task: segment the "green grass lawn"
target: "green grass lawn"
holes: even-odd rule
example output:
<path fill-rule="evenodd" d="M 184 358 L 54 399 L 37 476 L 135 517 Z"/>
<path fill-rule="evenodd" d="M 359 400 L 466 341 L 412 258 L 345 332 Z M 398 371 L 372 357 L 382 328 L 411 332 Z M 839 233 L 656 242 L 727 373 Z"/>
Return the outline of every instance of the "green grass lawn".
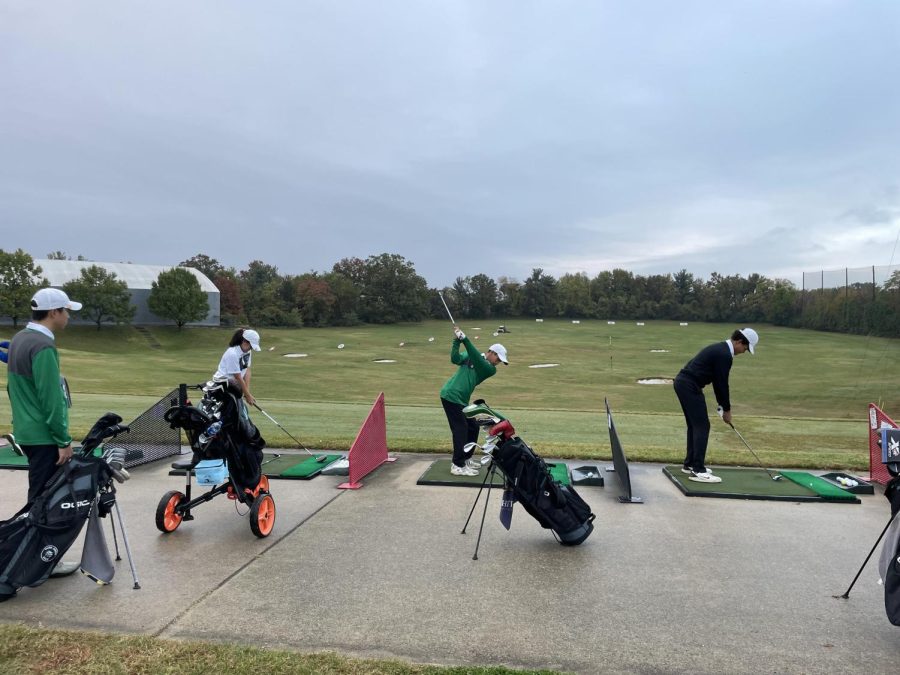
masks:
<path fill-rule="evenodd" d="M 640 378 L 671 378 L 702 346 L 727 337 L 735 326 L 699 323 L 681 327 L 677 322 L 619 322 L 546 320 L 503 321 L 511 333 L 493 337 L 498 321 L 466 321 L 461 326 L 482 350 L 499 340 L 508 348 L 511 364 L 478 388 L 475 393 L 508 415 L 523 438 L 543 456 L 609 458 L 609 444 L 602 401 L 608 397 L 625 451 L 631 460 L 679 461 L 683 452 L 684 421 L 670 385 L 638 385 Z M 384 391 L 388 408 L 388 436 L 390 449 L 450 452 L 449 433 L 438 399 L 438 390 L 455 369 L 449 361 L 450 323 L 430 321 L 419 324 L 312 329 L 261 329 L 263 352 L 254 353 L 252 388 L 261 406 L 310 447 L 347 449 L 378 392 Z M 735 425 L 765 461 L 776 466 L 864 469 L 868 467 L 866 405 L 878 401 L 888 414 L 900 414 L 900 341 L 756 325 L 761 337 L 757 354 L 737 356 L 730 378 Z M 75 406 L 70 412 L 73 429 L 80 438 L 100 414 L 112 409 L 128 421 L 180 382 L 197 383 L 210 378 L 232 332 L 227 329 L 150 328 L 161 349 L 155 349 L 132 327 L 71 327 L 58 337 L 63 370 L 72 387 Z M 709 463 L 752 464 L 753 459 L 730 428 L 713 419 Z M 270 445 L 292 446 L 290 439 L 258 413 L 255 418 Z M 9 409 L 5 398 L 0 403 L 0 429 L 9 428 Z M 528 365 L 558 362 L 559 367 L 531 369 Z M 285 358 L 286 353 L 305 353 L 307 358 Z M 393 359 L 397 363 L 376 363 L 376 359 Z M 707 396 L 712 411 L 714 403 L 711 391 Z"/>
<path fill-rule="evenodd" d="M 50 630 L 9 624 L 0 626 L 0 672 L 26 674 L 65 673 L 69 675 L 142 675 L 224 673 L 231 675 L 288 674 L 351 675 L 499 675 L 553 673 L 549 670 L 535 671 L 513 670 L 503 667 L 447 667 L 412 664 L 399 661 L 349 658 L 330 652 L 307 654 L 257 648 L 79 631 Z"/>

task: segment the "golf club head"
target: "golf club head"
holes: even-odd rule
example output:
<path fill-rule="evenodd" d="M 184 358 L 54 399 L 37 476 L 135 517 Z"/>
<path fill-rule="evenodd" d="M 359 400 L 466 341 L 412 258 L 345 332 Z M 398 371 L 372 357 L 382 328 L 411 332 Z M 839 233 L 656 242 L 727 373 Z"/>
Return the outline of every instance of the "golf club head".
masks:
<path fill-rule="evenodd" d="M 465 444 L 463 449 L 465 454 L 469 455 L 474 454 L 475 448 L 481 449 L 483 447 L 474 442 L 470 442 Z"/>
<path fill-rule="evenodd" d="M 483 467 L 485 465 L 492 461 L 492 456 L 490 455 L 485 455 L 479 459 L 480 462 Z"/>

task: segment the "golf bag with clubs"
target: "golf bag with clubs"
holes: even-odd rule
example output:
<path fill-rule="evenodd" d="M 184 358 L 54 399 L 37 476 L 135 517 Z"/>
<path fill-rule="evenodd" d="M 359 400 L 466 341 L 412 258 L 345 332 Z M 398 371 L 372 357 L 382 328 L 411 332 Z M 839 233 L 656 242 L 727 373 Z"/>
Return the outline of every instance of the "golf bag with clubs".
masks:
<path fill-rule="evenodd" d="M 46 581 L 56 565 L 78 537 L 89 516 L 98 505 L 98 497 L 113 491 L 112 478 L 123 481 L 127 476 L 120 463 L 111 465 L 103 458 L 93 456 L 93 451 L 103 441 L 128 430 L 127 426 L 120 425 L 121 417 L 113 413 L 108 413 L 97 421 L 83 442 L 81 449 L 67 462 L 58 468 L 32 503 L 26 505 L 10 519 L 0 523 L 0 601 L 11 599 L 22 586 L 36 587 Z"/>
<path fill-rule="evenodd" d="M 487 430 L 487 437 L 482 449 L 504 476 L 507 489 L 511 489 L 516 499 L 543 528 L 552 530 L 561 545 L 570 546 L 578 545 L 586 540 L 593 530 L 594 515 L 590 507 L 571 486 L 562 485 L 553 478 L 546 464 L 516 433 L 510 422 L 480 400 L 464 408 L 464 414 Z"/>
<path fill-rule="evenodd" d="M 893 625 L 900 626 L 900 516 L 900 476 L 895 475 L 885 488 L 885 496 L 890 502 L 891 506 L 892 522 L 884 537 L 884 542 L 879 563 L 879 571 L 884 587 L 884 599 L 886 614 Z"/>
<path fill-rule="evenodd" d="M 270 493 L 268 479 L 262 471 L 263 449 L 266 443 L 247 414 L 240 393 L 223 380 L 214 380 L 192 388 L 202 389 L 202 400 L 195 406 L 188 401 L 184 384 L 179 404 L 166 411 L 164 418 L 172 427 L 185 430 L 194 455 L 187 469 L 187 480 L 184 492 L 170 490 L 161 499 L 156 512 L 156 527 L 163 533 L 173 533 L 184 520 L 193 520 L 192 508 L 223 494 L 249 507 L 251 529 L 256 536 L 263 537 L 270 535 L 274 523 L 275 509 L 274 499 Z M 200 496 L 191 498 L 190 479 L 191 473 L 202 460 L 224 460 L 228 475 L 215 479 L 216 486 Z"/>

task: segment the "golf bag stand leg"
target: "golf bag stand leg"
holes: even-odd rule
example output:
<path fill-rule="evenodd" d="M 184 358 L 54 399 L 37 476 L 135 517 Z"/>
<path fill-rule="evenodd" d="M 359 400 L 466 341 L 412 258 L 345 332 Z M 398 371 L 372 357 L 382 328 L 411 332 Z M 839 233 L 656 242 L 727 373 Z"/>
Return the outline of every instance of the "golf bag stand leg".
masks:
<path fill-rule="evenodd" d="M 121 561 L 121 558 L 118 545 L 117 538 L 115 523 L 115 519 L 111 516 L 109 519 L 111 525 L 112 531 L 113 541 L 114 539 L 115 559 L 117 561 Z"/>
<path fill-rule="evenodd" d="M 843 595 L 834 595 L 833 598 L 840 599 L 849 599 L 849 594 L 872 555 L 876 549 L 897 515 L 900 514 L 900 510 L 897 513 L 893 514 L 876 541 L 850 585 Z"/>
<path fill-rule="evenodd" d="M 492 478 L 494 469 L 493 462 L 491 462 L 490 468 L 486 473 L 476 497 L 464 526 L 461 531 L 461 534 L 465 534 L 468 525 L 476 507 L 481 494 L 488 480 Z"/>
<path fill-rule="evenodd" d="M 480 525 L 475 551 L 473 556 L 473 560 L 478 560 L 478 552 L 482 535 L 483 528 L 491 490 L 493 485 L 493 478 L 496 472 L 496 468 L 492 460 L 490 467 L 490 471 L 488 472 L 489 482 Z"/>
<path fill-rule="evenodd" d="M 133 589 L 140 589 L 141 587 L 137 575 L 128 539 L 123 517 L 117 501 L 114 504 L 116 515 L 119 520 L 119 524 L 123 539 L 123 543 L 129 563 L 134 583 Z"/>

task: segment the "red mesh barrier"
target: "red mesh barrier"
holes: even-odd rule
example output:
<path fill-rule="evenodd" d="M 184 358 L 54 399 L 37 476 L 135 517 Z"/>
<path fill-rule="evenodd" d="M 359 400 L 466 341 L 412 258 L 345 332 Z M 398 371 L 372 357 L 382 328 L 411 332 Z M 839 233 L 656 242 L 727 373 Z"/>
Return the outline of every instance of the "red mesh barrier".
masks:
<path fill-rule="evenodd" d="M 383 391 L 374 403 L 366 419 L 363 423 L 351 447 L 348 455 L 349 465 L 349 482 L 339 484 L 338 489 L 357 489 L 362 487 L 361 479 L 385 462 L 393 462 L 396 458 L 389 458 L 387 454 L 386 424 L 384 397 Z"/>
<path fill-rule="evenodd" d="M 870 472 L 871 480 L 885 486 L 892 478 L 887 468 L 882 462 L 882 449 L 880 443 L 882 428 L 898 428 L 897 424 L 889 417 L 874 403 L 869 403 L 869 438 Z"/>

